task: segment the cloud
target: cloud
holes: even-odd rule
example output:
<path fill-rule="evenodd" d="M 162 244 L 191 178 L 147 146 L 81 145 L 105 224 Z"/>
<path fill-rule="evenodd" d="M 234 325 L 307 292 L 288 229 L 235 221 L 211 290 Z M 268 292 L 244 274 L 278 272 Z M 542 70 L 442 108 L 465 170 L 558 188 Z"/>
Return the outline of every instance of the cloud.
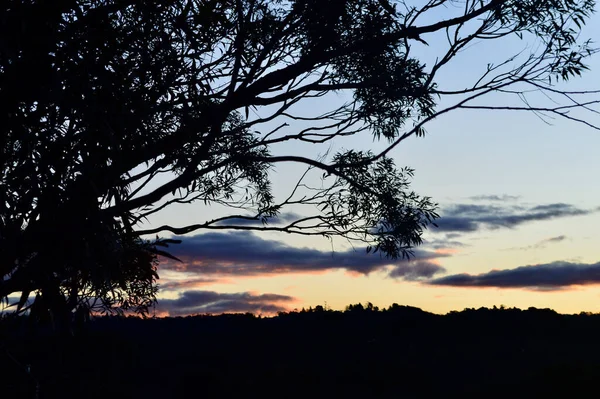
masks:
<path fill-rule="evenodd" d="M 572 286 L 598 284 L 600 283 L 600 262 L 592 264 L 575 263 L 561 261 L 552 263 L 523 266 L 514 269 L 494 270 L 479 275 L 463 274 L 457 274 L 434 279 L 427 284 L 443 286 L 468 287 L 524 288 L 545 291 L 550 291 Z"/>
<path fill-rule="evenodd" d="M 542 243 L 555 243 L 563 241 L 567 238 L 565 235 L 561 235 L 559 236 L 553 237 L 542 241 Z"/>
<path fill-rule="evenodd" d="M 393 267 L 389 274 L 390 277 L 397 278 L 402 278 L 408 281 L 416 281 L 429 279 L 436 274 L 446 272 L 446 269 L 439 265 L 431 261 L 423 260 L 414 260 L 402 263 Z"/>
<path fill-rule="evenodd" d="M 437 250 L 444 249 L 448 249 L 461 247 L 468 246 L 464 243 L 456 240 L 448 239 L 429 239 L 424 241 L 423 246 L 427 248 L 431 248 Z"/>
<path fill-rule="evenodd" d="M 11 313 L 15 311 L 17 307 L 13 305 L 17 304 L 20 300 L 20 293 L 19 295 L 15 294 L 11 294 L 5 298 L 7 302 L 3 301 L 5 300 L 0 300 L 0 315 L 4 314 L 5 313 Z"/>
<path fill-rule="evenodd" d="M 567 239 L 567 236 L 563 235 L 558 235 L 560 236 L 553 237 L 546 239 L 540 241 L 533 245 L 525 246 L 524 247 L 508 248 L 508 250 L 529 250 L 540 249 L 545 248 L 548 244 L 552 244 L 561 242 Z"/>
<path fill-rule="evenodd" d="M 272 314 L 282 311 L 290 310 L 284 305 L 296 301 L 296 298 L 287 295 L 271 294 L 264 294 L 258 295 L 250 292 L 232 293 L 221 293 L 210 291 L 193 290 L 181 293 L 177 299 L 159 299 L 157 307 L 157 311 L 170 316 L 178 316 L 198 314 L 244 313 L 249 312 L 257 314 Z"/>
<path fill-rule="evenodd" d="M 524 223 L 548 220 L 566 217 L 587 215 L 599 210 L 597 209 L 591 210 L 581 209 L 569 204 L 561 203 L 556 203 L 552 204 L 540 205 L 532 207 L 513 206 L 509 207 L 504 207 L 493 205 L 465 204 L 456 204 L 445 208 L 441 213 L 441 217 L 436 223 L 440 227 L 431 231 L 446 232 L 474 232 L 484 228 L 492 229 L 503 228 L 512 228 Z"/>
<path fill-rule="evenodd" d="M 234 231 L 230 232 L 212 232 L 189 237 L 178 237 L 183 242 L 170 248 L 172 254 L 181 259 L 183 263 L 166 260 L 159 267 L 172 271 L 190 273 L 204 277 L 217 276 L 257 276 L 304 272 L 320 272 L 339 269 L 366 275 L 374 271 L 385 270 L 389 266 L 402 265 L 406 260 L 392 260 L 378 254 L 367 254 L 364 248 L 335 252 L 293 247 L 279 241 L 265 239 L 247 231 Z M 415 258 L 419 260 L 434 259 L 450 255 L 415 248 Z M 416 270 L 413 274 L 420 272 Z"/>
<path fill-rule="evenodd" d="M 201 277 L 197 278 L 194 278 L 182 280 L 168 280 L 164 283 L 160 283 L 159 287 L 161 291 L 178 291 L 176 290 L 195 288 L 202 286 L 220 283 L 229 283 L 230 281 L 222 279 L 214 278 L 208 278 Z"/>
<path fill-rule="evenodd" d="M 521 196 L 517 196 L 502 194 L 504 195 L 482 195 L 469 197 L 469 199 L 473 200 L 474 201 L 515 201 L 521 198 L 519 197 Z"/>

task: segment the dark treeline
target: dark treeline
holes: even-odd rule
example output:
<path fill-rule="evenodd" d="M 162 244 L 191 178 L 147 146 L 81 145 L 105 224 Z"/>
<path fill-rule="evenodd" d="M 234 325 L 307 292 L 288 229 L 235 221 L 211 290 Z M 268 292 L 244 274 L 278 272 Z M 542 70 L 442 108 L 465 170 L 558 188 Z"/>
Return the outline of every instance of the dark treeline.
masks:
<path fill-rule="evenodd" d="M 69 397 L 87 398 L 124 397 L 155 398 L 188 397 L 375 398 L 464 397 L 581 397 L 593 394 L 600 371 L 600 314 L 561 315 L 550 309 L 481 308 L 436 315 L 413 307 L 393 305 L 386 309 L 379 309 L 371 304 L 348 306 L 344 312 L 319 307 L 285 313 L 270 318 L 246 314 L 168 318 L 103 317 L 96 319 L 75 334 L 31 333 L 26 318 L 4 320 L 2 324 L 1 370 L 3 378 L 2 398 Z"/>

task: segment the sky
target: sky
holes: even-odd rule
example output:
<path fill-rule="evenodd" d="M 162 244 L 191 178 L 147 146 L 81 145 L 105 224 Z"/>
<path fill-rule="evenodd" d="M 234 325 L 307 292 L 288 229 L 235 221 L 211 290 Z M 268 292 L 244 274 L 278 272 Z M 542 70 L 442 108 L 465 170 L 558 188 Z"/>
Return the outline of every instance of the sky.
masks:
<path fill-rule="evenodd" d="M 245 231 L 198 231 L 182 238 L 183 242 L 170 250 L 184 262 L 163 260 L 159 266 L 160 292 L 156 315 L 183 315 L 199 313 L 252 312 L 265 315 L 317 305 L 340 310 L 349 304 L 371 302 L 383 308 L 394 303 L 419 307 L 429 312 L 444 313 L 469 307 L 494 306 L 552 308 L 562 313 L 600 312 L 600 231 L 600 185 L 596 182 L 600 164 L 600 131 L 571 121 L 554 118 L 549 125 L 532 113 L 457 110 L 427 124 L 424 138 L 412 138 L 404 142 L 391 153 L 397 164 L 416 169 L 412 187 L 418 194 L 431 196 L 440 206 L 439 228 L 432 228 L 424 234 L 425 243 L 417 249 L 412 261 L 391 261 L 344 242 L 282 234 L 261 234 Z M 438 79 L 440 87 L 457 88 L 471 80 L 492 60 L 499 60 L 523 46 L 520 42 L 510 39 L 477 45 L 460 54 L 455 61 Z M 143 228 L 169 223 L 173 225 L 205 220 L 224 213 L 222 209 L 194 204 L 169 208 L 149 221 Z M 281 196 L 302 170 L 287 165 L 274 170 L 272 178 L 276 194 Z M 567 87 L 574 90 L 599 88 L 600 63 L 597 56 L 589 64 L 591 68 L 581 79 L 573 80 Z M 374 143 L 371 136 L 362 135 L 334 143 L 332 150 L 344 148 L 383 148 L 384 143 Z M 423 61 L 435 59 L 444 43 L 435 37 L 424 37 L 430 45 L 414 49 Z M 281 146 L 278 151 L 313 157 L 324 149 L 308 145 Z M 600 19 L 596 14 L 583 34 L 597 40 L 600 36 Z M 523 105 L 516 100 L 490 96 L 489 101 L 496 104 Z M 301 105 L 301 111 L 312 112 L 319 104 L 309 102 Z M 585 118 L 599 122 L 598 115 L 586 114 Z M 281 219 L 294 217 L 292 213 L 283 213 Z M 289 132 L 302 127 L 291 124 Z"/>

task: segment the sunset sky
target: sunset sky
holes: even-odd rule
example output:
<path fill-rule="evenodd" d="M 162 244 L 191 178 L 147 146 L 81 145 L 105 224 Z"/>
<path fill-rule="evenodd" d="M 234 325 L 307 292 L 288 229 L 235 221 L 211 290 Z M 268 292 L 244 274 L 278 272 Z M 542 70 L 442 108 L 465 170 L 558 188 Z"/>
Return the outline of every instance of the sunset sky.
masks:
<path fill-rule="evenodd" d="M 277 311 L 325 304 L 334 309 L 342 309 L 348 304 L 369 301 L 381 307 L 395 303 L 414 306 L 437 313 L 483 306 L 549 307 L 563 313 L 600 310 L 600 187 L 598 183 L 600 130 L 562 119 L 547 120 L 548 124 L 532 113 L 467 111 L 460 110 L 447 113 L 426 126 L 427 134 L 422 138 L 411 138 L 392 152 L 398 166 L 410 166 L 416 170 L 412 188 L 421 195 L 431 196 L 440 206 L 439 228 L 430 229 L 412 261 L 391 261 L 350 246 L 342 240 L 329 241 L 322 238 L 308 238 L 285 234 L 260 234 L 242 231 L 199 231 L 184 238 L 183 243 L 170 249 L 185 262 L 162 262 L 159 269 L 161 289 L 157 314 L 182 315 L 196 313 L 238 311 L 271 314 Z M 458 57 L 437 80 L 440 87 L 459 88 L 479 76 L 486 64 L 520 50 L 525 44 L 509 38 L 474 46 Z M 223 210 L 198 204 L 173 207 L 156 216 L 144 228 L 166 224 L 183 225 L 224 215 Z M 283 196 L 301 170 L 286 166 L 273 170 L 273 184 L 276 195 Z M 582 79 L 574 80 L 564 87 L 574 90 L 599 88 L 600 63 L 597 56 L 590 64 L 591 69 Z M 374 143 L 372 136 L 362 135 L 334 143 L 333 152 L 342 148 L 382 149 L 385 143 Z M 435 59 L 444 43 L 435 37 L 425 38 L 431 46 L 414 49 L 424 61 Z M 328 149 L 294 145 L 274 150 L 314 157 Z M 596 14 L 584 34 L 593 39 L 600 39 L 600 19 Z M 516 98 L 488 97 L 491 104 L 522 105 Z M 324 105 L 309 101 L 301 105 L 306 113 Z M 600 117 L 590 112 L 579 114 L 600 126 Z M 319 101 L 342 101 L 343 93 L 339 95 Z M 289 131 L 301 127 L 292 124 Z M 291 210 L 281 218 L 291 217 Z"/>

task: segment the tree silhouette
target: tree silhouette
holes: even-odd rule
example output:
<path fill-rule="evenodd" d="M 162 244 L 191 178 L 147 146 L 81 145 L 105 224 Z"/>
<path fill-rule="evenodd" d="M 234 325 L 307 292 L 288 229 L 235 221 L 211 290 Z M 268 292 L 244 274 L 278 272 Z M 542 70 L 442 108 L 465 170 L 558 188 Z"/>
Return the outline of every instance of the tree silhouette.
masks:
<path fill-rule="evenodd" d="M 435 203 L 410 191 L 411 168 L 397 168 L 388 153 L 408 137 L 424 135 L 424 126 L 435 117 L 454 110 L 495 108 L 533 111 L 542 117 L 556 115 L 590 124 L 568 113 L 572 108 L 588 109 L 594 101 L 577 100 L 587 93 L 562 91 L 555 84 L 585 70 L 584 60 L 595 51 L 577 37 L 595 4 L 590 0 L 463 0 L 459 12 L 431 23 L 431 16 L 454 1 L 398 2 L 375 0 L 156 0 L 143 2 L 130 0 L 5 0 L 0 10 L 0 94 L 5 103 L 0 114 L 0 274 L 0 299 L 20 294 L 15 309 L 67 320 L 74 309 L 146 312 L 155 300 L 157 255 L 171 256 L 161 248 L 177 241 L 160 239 L 157 234 L 183 234 L 214 229 L 244 229 L 347 238 L 393 258 L 410 256 L 424 229 L 437 218 Z M 492 65 L 466 89 L 440 90 L 437 77 L 463 48 L 478 41 L 501 41 L 506 35 L 537 42 L 528 55 L 519 54 L 498 65 Z M 185 226 L 169 225 L 143 229 L 140 223 L 174 204 L 209 204 L 228 214 L 208 220 L 196 220 Z M 528 102 L 522 107 L 483 104 L 479 100 L 494 92 L 518 96 L 527 89 L 538 90 L 555 99 L 551 109 Z M 347 149 L 330 155 L 326 150 L 333 140 L 366 132 L 389 143 L 381 152 Z M 286 196 L 272 190 L 272 168 L 289 163 L 307 168 Z M 411 53 L 413 46 L 427 45 L 428 34 L 446 34 L 448 45 L 428 67 Z M 294 151 L 303 144 L 312 145 L 315 158 Z M 328 101 L 330 94 L 341 94 L 341 101 Z M 301 104 L 318 104 L 307 110 Z"/>

